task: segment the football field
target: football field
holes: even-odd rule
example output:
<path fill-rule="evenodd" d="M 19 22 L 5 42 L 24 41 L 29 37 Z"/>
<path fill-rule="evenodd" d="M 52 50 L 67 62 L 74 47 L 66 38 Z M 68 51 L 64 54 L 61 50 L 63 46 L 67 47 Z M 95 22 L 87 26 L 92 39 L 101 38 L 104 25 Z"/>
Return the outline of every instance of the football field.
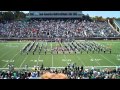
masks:
<path fill-rule="evenodd" d="M 99 41 L 93 41 L 101 45 L 103 45 L 107 47 L 110 46 L 111 48 L 111 55 L 109 52 L 103 53 L 105 52 L 99 52 L 101 53 L 95 52 L 96 53 L 89 52 L 88 55 L 85 51 L 81 54 L 82 53 L 78 52 L 75 54 L 74 52 L 70 53 L 67 52 L 63 53 L 61 51 L 57 54 L 55 51 L 52 55 L 51 50 L 53 48 L 57 48 L 55 47 L 59 46 L 58 42 L 44 42 L 40 41 L 38 42 L 41 47 L 42 44 L 47 47 L 47 52 L 45 55 L 44 50 L 44 46 L 39 55 L 38 51 L 39 53 L 38 48 L 35 52 L 33 56 L 32 49 L 27 56 L 26 52 L 22 53 L 21 52 L 22 48 L 28 43 L 32 41 L 14 41 L 0 42 L 0 68 L 7 68 L 8 64 L 15 64 L 13 65 L 17 68 L 23 68 L 25 65 L 26 63 L 29 67 L 33 67 L 35 65 L 41 65 L 43 63 L 45 67 L 62 67 L 66 66 L 70 63 L 75 63 L 80 66 L 82 65 L 85 66 L 119 66 L 120 64 L 120 41 L 118 40 L 114 41 L 110 40 L 101 40 Z M 80 41 L 75 41 L 78 42 L 82 42 Z M 92 42 L 91 40 L 90 42 Z"/>

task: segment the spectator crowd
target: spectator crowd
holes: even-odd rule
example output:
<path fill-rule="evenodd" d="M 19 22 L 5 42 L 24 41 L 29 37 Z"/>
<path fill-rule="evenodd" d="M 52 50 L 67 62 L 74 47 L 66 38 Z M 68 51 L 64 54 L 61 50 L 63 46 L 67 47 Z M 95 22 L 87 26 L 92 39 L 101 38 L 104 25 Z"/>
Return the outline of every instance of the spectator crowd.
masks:
<path fill-rule="evenodd" d="M 90 67 L 86 67 L 86 68 L 82 66 L 78 66 L 74 63 L 72 64 L 70 64 L 64 68 L 59 69 L 55 68 L 57 69 L 53 68 L 55 69 L 51 68 L 47 68 L 43 66 L 39 68 L 35 67 L 34 67 L 33 71 L 32 69 L 30 70 L 26 69 L 28 68 L 21 70 L 12 69 L 6 70 L 1 70 L 0 73 L 0 79 L 120 79 L 120 68 L 119 66 L 115 68 L 102 68 Z"/>
<path fill-rule="evenodd" d="M 36 37 L 40 38 L 59 37 L 67 38 L 78 37 L 114 37 L 119 36 L 119 34 L 111 28 L 107 22 L 103 22 L 93 21 L 95 22 L 85 21 L 84 19 L 84 21 L 73 19 L 69 19 L 65 20 L 61 19 L 56 19 L 44 20 L 40 19 L 42 20 L 37 20 L 21 21 L 12 21 L 10 22 L 0 23 L 0 37 L 15 38 L 32 38 Z"/>

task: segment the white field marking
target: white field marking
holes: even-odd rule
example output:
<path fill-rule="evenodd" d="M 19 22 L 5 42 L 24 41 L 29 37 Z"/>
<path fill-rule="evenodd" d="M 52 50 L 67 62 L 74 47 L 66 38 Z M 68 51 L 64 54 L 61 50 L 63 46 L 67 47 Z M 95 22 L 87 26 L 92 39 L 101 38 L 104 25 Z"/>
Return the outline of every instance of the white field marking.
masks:
<path fill-rule="evenodd" d="M 7 47 L 3 47 L 5 48 L 0 49 L 0 51 L 1 51 Z"/>
<path fill-rule="evenodd" d="M 71 61 L 71 59 L 66 59 L 68 60 L 63 59 L 61 60 L 65 62 L 66 61 Z"/>
<path fill-rule="evenodd" d="M 9 50 L 9 51 L 5 53 L 1 56 L 0 57 L 1 58 L 10 52 L 12 50 Z M 18 45 L 18 47 L 19 47 L 19 46 Z"/>
<path fill-rule="evenodd" d="M 115 56 L 118 61 L 120 61 L 120 54 L 117 54 L 119 55 Z"/>
<path fill-rule="evenodd" d="M 76 54 L 78 61 L 79 59 L 83 66 L 84 65 L 85 66 L 84 62 L 79 58 L 77 54 Z"/>
<path fill-rule="evenodd" d="M 46 42 L 46 47 L 48 52 L 48 42 Z"/>
<path fill-rule="evenodd" d="M 1 60 L 4 62 L 14 62 L 14 60 Z"/>
<path fill-rule="evenodd" d="M 3 54 L 0 58 L 1 58 L 8 54 L 11 50 L 9 50 L 9 51 Z"/>
<path fill-rule="evenodd" d="M 98 42 L 101 43 L 111 43 L 109 44 L 116 43 L 120 43 L 120 42 Z"/>
<path fill-rule="evenodd" d="M 52 68 L 53 66 L 53 53 L 52 55 Z M 52 41 L 51 43 L 51 50 L 52 48 Z"/>
<path fill-rule="evenodd" d="M 37 60 L 29 60 L 32 62 L 37 62 Z M 43 62 L 43 60 L 38 60 L 38 62 Z"/>
<path fill-rule="evenodd" d="M 43 60 L 38 60 L 38 62 L 43 62 Z"/>
<path fill-rule="evenodd" d="M 93 66 L 96 67 L 118 67 L 116 66 Z M 93 67 L 91 66 L 84 66 L 87 67 Z"/>
<path fill-rule="evenodd" d="M 19 51 L 18 53 L 14 55 L 12 59 L 9 60 L 12 60 L 21 52 Z M 7 66 L 6 65 L 10 62 L 6 63 L 3 67 L 3 68 Z"/>
<path fill-rule="evenodd" d="M 39 59 L 41 56 L 40 54 L 38 58 L 39 61 Z M 37 63 L 38 66 L 38 61 Z M 39 49 L 38 48 L 38 50 L 39 50 Z"/>
<path fill-rule="evenodd" d="M 39 42 L 39 47 L 41 47 L 43 43 L 42 41 L 40 44 Z M 38 50 L 39 52 L 39 49 Z"/>
<path fill-rule="evenodd" d="M 33 61 L 35 60 L 31 60 L 29 61 Z"/>
<path fill-rule="evenodd" d="M 120 58 L 118 58 L 115 54 L 111 54 L 113 55 L 117 58 L 119 59 L 116 60 L 120 61 Z M 114 46 L 115 46 L 115 44 L 111 45 Z M 114 50 L 117 51 L 117 49 Z M 120 54 L 120 53 L 118 54 L 119 56 Z"/>
<path fill-rule="evenodd" d="M 25 43 L 11 43 L 7 42 L 9 43 L 0 43 L 1 44 L 6 44 L 4 45 L 11 44 L 27 44 Z"/>
<path fill-rule="evenodd" d="M 68 60 L 67 59 L 65 53 L 64 55 L 64 59 Z M 60 43 L 60 44 L 62 45 L 62 49 L 63 47 L 62 43 Z"/>
<path fill-rule="evenodd" d="M 8 54 L 11 50 L 8 51 L 1 56 L 0 58 L 1 58 Z"/>
<path fill-rule="evenodd" d="M 117 65 L 111 61 L 103 56 L 103 55 L 100 54 L 101 56 L 111 63 L 115 65 Z M 111 43 L 109 44 L 113 45 L 113 43 L 120 43 L 120 42 L 100 42 L 103 43 L 108 43 L 106 44 Z"/>
<path fill-rule="evenodd" d="M 53 66 L 53 53 L 52 55 L 52 68 Z"/>
<path fill-rule="evenodd" d="M 65 60 L 69 60 L 69 59 L 67 59 L 65 54 L 64 53 L 64 58 Z M 61 44 L 63 43 L 59 43 L 63 46 L 61 47 L 65 47 Z M 70 59 L 70 63 L 72 60 Z M 69 63 L 68 61 L 67 64 Z"/>
<path fill-rule="evenodd" d="M 37 62 L 37 66 L 38 64 L 39 58 L 42 56 L 40 54 L 37 60 L 38 60 Z"/>
<path fill-rule="evenodd" d="M 117 61 L 120 61 L 120 56 L 117 56 L 113 54 L 116 58 Z M 120 55 L 119 53 L 118 55 Z"/>
<path fill-rule="evenodd" d="M 100 66 L 100 63 L 96 61 L 95 62 Z M 92 58 L 92 56 L 88 54 L 91 58 Z"/>
<path fill-rule="evenodd" d="M 10 44 L 9 46 L 9 44 L 4 46 L 9 47 L 13 48 L 11 47 L 15 48 L 13 47 L 19 47 L 17 43 L 17 45 Z"/>
<path fill-rule="evenodd" d="M 28 54 L 24 59 L 19 68 L 21 68 L 21 67 L 26 60 L 28 56 Z"/>
<path fill-rule="evenodd" d="M 103 56 L 104 55 L 99 54 L 104 58 L 105 58 L 105 60 L 109 61 L 111 63 L 116 66 L 116 64 L 111 61 Z"/>
<path fill-rule="evenodd" d="M 37 60 L 37 66 L 39 62 L 39 60 L 41 55 L 40 54 Z"/>
<path fill-rule="evenodd" d="M 119 59 L 115 59 L 118 61 L 120 61 L 120 58 L 117 58 Z"/>

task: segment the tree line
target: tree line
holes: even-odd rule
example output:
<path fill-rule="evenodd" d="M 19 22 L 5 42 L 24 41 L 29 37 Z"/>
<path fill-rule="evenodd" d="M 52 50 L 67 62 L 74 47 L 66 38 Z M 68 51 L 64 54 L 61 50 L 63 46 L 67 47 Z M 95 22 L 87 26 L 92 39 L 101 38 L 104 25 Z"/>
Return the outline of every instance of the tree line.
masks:
<path fill-rule="evenodd" d="M 21 20 L 25 19 L 27 14 L 23 13 L 25 12 L 19 11 L 0 11 L 0 21 L 7 20 L 5 21 L 16 20 Z M 108 21 L 108 18 L 111 24 L 112 24 L 114 19 L 119 20 L 120 20 L 120 18 L 114 18 L 116 17 L 109 18 L 111 17 L 104 18 L 101 16 L 90 17 L 87 13 L 87 15 L 83 15 L 82 19 L 84 20 L 93 21 Z"/>
<path fill-rule="evenodd" d="M 120 18 L 110 17 L 104 18 L 101 16 L 94 16 L 96 17 L 91 17 L 93 21 L 104 21 L 102 22 L 107 21 L 109 20 L 111 24 L 113 24 L 113 20 L 120 20 Z"/>
<path fill-rule="evenodd" d="M 21 20 L 25 19 L 26 15 L 26 14 L 21 11 L 1 11 L 0 14 L 0 21 L 6 21 L 17 20 Z"/>

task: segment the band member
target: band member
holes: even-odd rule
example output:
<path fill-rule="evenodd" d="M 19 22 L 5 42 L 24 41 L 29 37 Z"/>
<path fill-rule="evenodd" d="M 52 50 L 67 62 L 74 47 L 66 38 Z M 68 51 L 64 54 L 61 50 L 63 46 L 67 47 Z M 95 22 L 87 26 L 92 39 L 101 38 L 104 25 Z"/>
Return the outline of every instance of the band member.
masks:
<path fill-rule="evenodd" d="M 110 50 L 110 55 L 111 53 L 111 48 Z"/>
<path fill-rule="evenodd" d="M 87 53 L 88 55 L 88 51 L 87 49 Z"/>
<path fill-rule="evenodd" d="M 104 49 L 104 54 L 106 52 Z"/>
<path fill-rule="evenodd" d="M 51 54 L 53 54 L 52 50 L 51 49 Z"/>
<path fill-rule="evenodd" d="M 100 53 L 100 50 L 98 50 L 98 53 Z"/>
<path fill-rule="evenodd" d="M 76 55 L 76 50 L 75 53 Z"/>
<path fill-rule="evenodd" d="M 58 55 L 58 51 L 57 49 L 57 53 Z"/>
<path fill-rule="evenodd" d="M 70 50 L 69 53 L 70 55 Z"/>
<path fill-rule="evenodd" d="M 81 53 L 82 55 L 82 50 Z"/>
<path fill-rule="evenodd" d="M 45 50 L 45 54 L 46 56 L 46 52 Z"/>

